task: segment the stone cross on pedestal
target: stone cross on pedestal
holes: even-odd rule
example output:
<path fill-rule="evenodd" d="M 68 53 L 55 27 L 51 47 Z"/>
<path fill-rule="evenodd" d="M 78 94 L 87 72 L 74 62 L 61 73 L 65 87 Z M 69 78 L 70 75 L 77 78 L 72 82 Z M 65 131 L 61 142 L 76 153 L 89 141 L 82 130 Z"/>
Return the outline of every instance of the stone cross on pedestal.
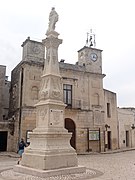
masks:
<path fill-rule="evenodd" d="M 61 174 L 68 174 L 80 172 L 85 172 L 85 167 L 78 167 L 78 163 L 77 156 L 75 149 L 70 146 L 70 141 L 72 134 L 67 131 L 64 127 L 64 115 L 65 105 L 63 102 L 62 84 L 59 70 L 58 53 L 58 48 L 62 41 L 61 39 L 58 39 L 58 33 L 54 29 L 49 27 L 47 33 L 46 32 L 47 37 L 42 41 L 46 49 L 46 57 L 44 67 L 39 95 L 39 102 L 35 105 L 37 110 L 36 127 L 30 135 L 30 146 L 25 149 L 22 159 L 21 165 L 16 166 L 15 170 L 19 172 L 24 172 L 29 174 L 33 174 L 44 177 Z"/>

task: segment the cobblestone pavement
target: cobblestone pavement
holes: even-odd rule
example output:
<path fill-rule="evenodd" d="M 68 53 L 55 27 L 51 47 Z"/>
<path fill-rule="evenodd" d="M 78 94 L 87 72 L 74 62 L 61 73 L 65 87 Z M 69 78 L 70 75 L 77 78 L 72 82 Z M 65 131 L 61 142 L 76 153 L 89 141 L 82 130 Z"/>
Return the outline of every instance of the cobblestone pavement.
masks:
<path fill-rule="evenodd" d="M 69 176 L 64 176 L 52 178 L 44 179 L 47 180 L 70 180 L 74 179 L 76 180 L 83 179 L 81 180 L 87 179 L 87 180 L 91 179 L 96 180 L 135 180 L 135 150 L 133 151 L 129 151 L 117 153 L 104 154 L 100 154 L 92 155 L 94 154 L 88 155 L 79 155 L 78 157 L 79 165 L 85 166 L 87 169 L 87 173 L 91 175 L 90 176 L 86 178 L 86 176 L 75 176 L 77 175 L 72 176 L 68 175 Z M 9 180 L 13 179 L 20 180 L 43 180 L 43 178 L 39 178 L 30 176 L 16 174 L 16 177 L 15 177 L 11 168 L 16 164 L 18 158 L 14 158 L 5 156 L 0 156 L 0 172 L 1 170 L 0 180 L 4 180 L 8 179 Z"/>
<path fill-rule="evenodd" d="M 12 167 L 16 164 L 17 158 L 10 157 L 6 155 L 7 156 L 3 155 L 0 155 L 0 172 L 3 172 L 5 169 L 5 171 L 9 169 L 14 168 Z M 0 180 L 5 180 L 2 176 L 0 173 Z"/>
<path fill-rule="evenodd" d="M 96 180 L 135 180 L 135 150 L 133 151 L 128 151 L 119 153 L 111 154 L 90 155 L 88 155 L 79 157 L 79 164 L 84 165 L 88 168 L 95 169 L 105 173 L 101 176 L 93 179 Z"/>

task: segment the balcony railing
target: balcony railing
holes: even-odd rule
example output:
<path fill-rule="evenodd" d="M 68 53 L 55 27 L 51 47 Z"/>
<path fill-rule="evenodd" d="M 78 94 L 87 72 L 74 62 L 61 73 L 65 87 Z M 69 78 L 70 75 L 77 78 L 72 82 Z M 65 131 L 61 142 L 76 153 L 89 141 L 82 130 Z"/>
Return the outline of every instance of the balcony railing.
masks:
<path fill-rule="evenodd" d="M 72 104 L 68 104 L 66 108 L 73 109 L 79 109 L 84 110 L 88 110 L 89 108 L 88 102 L 83 100 L 77 99 L 72 99 Z"/>

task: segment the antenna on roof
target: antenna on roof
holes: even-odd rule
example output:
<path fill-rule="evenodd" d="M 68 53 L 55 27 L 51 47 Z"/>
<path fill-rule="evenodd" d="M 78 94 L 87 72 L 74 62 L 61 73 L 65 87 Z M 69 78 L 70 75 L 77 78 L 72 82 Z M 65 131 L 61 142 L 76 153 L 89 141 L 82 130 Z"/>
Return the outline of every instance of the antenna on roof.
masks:
<path fill-rule="evenodd" d="M 90 33 L 87 32 L 86 46 L 89 47 L 94 47 L 92 46 L 96 47 L 95 35 L 92 30 L 93 29 L 90 29 Z"/>
<path fill-rule="evenodd" d="M 86 42 L 86 46 L 88 46 L 89 42 L 88 37 L 89 39 L 89 33 L 87 31 L 87 37 Z"/>

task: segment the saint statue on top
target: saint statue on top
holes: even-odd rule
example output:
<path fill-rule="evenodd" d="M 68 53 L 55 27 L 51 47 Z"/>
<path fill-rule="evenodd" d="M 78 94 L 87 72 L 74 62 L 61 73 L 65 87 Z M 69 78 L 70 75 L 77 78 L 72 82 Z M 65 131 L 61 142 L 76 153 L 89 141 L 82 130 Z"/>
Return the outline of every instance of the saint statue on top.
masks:
<path fill-rule="evenodd" d="M 54 7 L 52 7 L 52 9 L 49 15 L 49 21 L 47 33 L 53 31 L 55 31 L 55 25 L 58 20 L 58 16 L 59 17 L 57 13 L 58 12 L 56 12 Z"/>

